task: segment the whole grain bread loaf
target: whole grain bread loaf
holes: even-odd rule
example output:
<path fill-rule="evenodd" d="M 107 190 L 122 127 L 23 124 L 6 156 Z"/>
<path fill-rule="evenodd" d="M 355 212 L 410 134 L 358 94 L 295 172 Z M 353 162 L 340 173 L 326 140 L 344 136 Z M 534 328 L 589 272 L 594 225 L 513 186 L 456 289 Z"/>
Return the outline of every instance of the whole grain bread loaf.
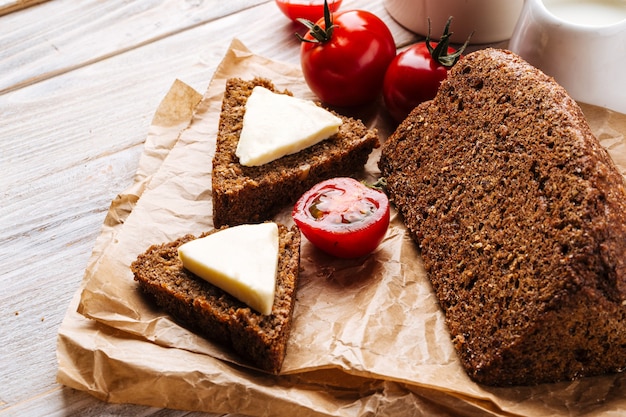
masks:
<path fill-rule="evenodd" d="M 213 222 L 215 227 L 259 222 L 270 219 L 286 206 L 293 203 L 307 190 L 320 181 L 339 176 L 355 176 L 362 170 L 372 150 L 380 145 L 376 131 L 367 129 L 361 121 L 337 114 L 344 121 L 337 134 L 311 147 L 260 166 L 249 167 L 241 165 L 235 153 L 243 124 L 246 102 L 254 87 L 259 85 L 278 93 L 271 81 L 261 78 L 256 78 L 250 81 L 234 78 L 227 80 L 221 111 L 215 155 L 213 159 L 212 176 L 212 188 Z M 288 91 L 281 91 L 285 94 L 292 94 Z"/>
<path fill-rule="evenodd" d="M 222 290 L 186 270 L 178 256 L 178 246 L 196 238 L 189 234 L 172 242 L 152 246 L 132 263 L 131 269 L 140 287 L 155 303 L 183 325 L 207 338 L 232 348 L 238 354 L 252 365 L 262 370 L 276 374 L 280 371 L 286 352 L 287 341 L 290 333 L 300 265 L 300 232 L 295 226 L 290 229 L 279 224 L 279 257 L 275 298 L 271 315 L 262 315 Z M 198 236 L 203 237 L 217 230 Z"/>
<path fill-rule="evenodd" d="M 508 51 L 489 49 L 469 54 L 453 68 L 433 101 L 418 106 L 383 146 L 379 167 L 387 181 L 390 197 L 399 210 L 412 237 L 418 242 L 426 269 L 445 315 L 454 345 L 467 372 L 476 381 L 491 385 L 522 385 L 544 383 L 618 371 L 626 369 L 626 192 L 623 178 L 605 150 L 594 137 L 577 103 L 551 78 Z"/>

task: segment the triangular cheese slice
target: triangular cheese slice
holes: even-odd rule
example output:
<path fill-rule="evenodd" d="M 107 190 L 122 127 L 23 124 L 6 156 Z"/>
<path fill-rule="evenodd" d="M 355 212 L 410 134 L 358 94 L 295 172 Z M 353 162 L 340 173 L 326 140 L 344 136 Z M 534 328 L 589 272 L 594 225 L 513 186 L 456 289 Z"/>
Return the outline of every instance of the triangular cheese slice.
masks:
<path fill-rule="evenodd" d="M 199 239 L 196 239 L 179 246 L 178 253 L 184 267 L 196 275 L 227 292 L 257 311 L 265 315 L 271 314 L 274 299 L 279 251 L 278 227 L 276 223 L 267 223 L 242 225 L 228 228 Z"/>
<path fill-rule="evenodd" d="M 261 86 L 255 86 L 247 101 L 243 121 L 243 125 L 236 151 L 240 164 L 246 166 L 259 166 L 277 159 L 283 156 L 296 153 L 321 141 L 337 133 L 342 122 L 340 118 L 310 101 L 297 98 L 288 95 L 275 93 Z"/>

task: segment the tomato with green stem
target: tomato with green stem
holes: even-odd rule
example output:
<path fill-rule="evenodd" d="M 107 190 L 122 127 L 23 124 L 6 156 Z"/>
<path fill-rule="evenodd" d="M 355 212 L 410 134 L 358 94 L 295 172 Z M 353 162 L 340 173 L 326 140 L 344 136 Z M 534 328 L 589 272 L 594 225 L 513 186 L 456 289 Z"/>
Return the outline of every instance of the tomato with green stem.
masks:
<path fill-rule="evenodd" d="M 386 107 L 393 118 L 398 123 L 404 120 L 409 113 L 419 104 L 434 98 L 442 81 L 447 78 L 447 74 L 450 69 L 462 56 L 463 52 L 469 43 L 471 35 L 462 47 L 457 50 L 449 46 L 451 33 L 449 29 L 452 18 L 450 17 L 447 22 L 441 39 L 433 46 L 430 40 L 430 20 L 429 24 L 429 32 L 425 41 L 416 43 L 398 54 L 390 64 L 385 75 L 383 87 L 383 96 Z"/>
<path fill-rule="evenodd" d="M 323 251 L 334 256 L 344 258 L 354 258 L 364 256 L 374 251 L 384 238 L 390 222 L 390 208 L 389 201 L 385 193 L 380 190 L 348 177 L 339 177 L 320 182 L 305 193 L 296 203 L 292 212 L 292 217 L 304 235 L 310 242 Z"/>
<path fill-rule="evenodd" d="M 348 10 L 332 14 L 325 1 L 324 17 L 315 23 L 302 19 L 297 20 L 306 25 L 309 30 L 304 36 L 296 35 L 302 40 L 300 53 L 302 72 L 309 87 L 322 102 L 331 106 L 346 107 L 357 106 L 371 103 L 379 97 L 382 90 L 384 76 L 388 66 L 396 54 L 395 42 L 389 29 L 383 21 L 371 12 L 360 10 Z"/>

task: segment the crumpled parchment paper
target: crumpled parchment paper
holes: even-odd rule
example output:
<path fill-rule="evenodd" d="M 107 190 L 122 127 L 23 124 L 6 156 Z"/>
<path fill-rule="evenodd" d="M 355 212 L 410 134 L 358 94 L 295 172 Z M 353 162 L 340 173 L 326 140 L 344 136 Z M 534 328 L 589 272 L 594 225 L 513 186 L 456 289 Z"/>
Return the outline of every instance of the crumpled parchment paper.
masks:
<path fill-rule="evenodd" d="M 219 413 L 235 412 L 252 415 L 347 416 L 421 415 L 438 416 L 489 415 L 604 415 L 626 409 L 626 373 L 532 387 L 496 388 L 477 385 L 467 377 L 457 358 L 439 308 L 415 246 L 395 212 L 386 238 L 374 254 L 359 260 L 338 260 L 320 253 L 304 239 L 302 246 L 302 270 L 292 332 L 281 376 L 271 376 L 250 368 L 229 350 L 200 337 L 175 323 L 141 296 L 128 265 L 152 244 L 173 240 L 187 233 L 198 234 L 212 228 L 211 181 L 210 173 L 224 85 L 227 78 L 263 76 L 272 80 L 278 87 L 290 89 L 295 96 L 314 99 L 303 80 L 299 69 L 258 56 L 234 39 L 203 97 L 180 81 L 175 82 L 157 110 L 146 141 L 135 183 L 112 203 L 81 284 L 60 327 L 58 341 L 58 381 L 107 401 Z M 609 151 L 622 173 L 626 175 L 626 115 L 582 104 L 594 132 Z M 369 109 L 362 118 L 368 126 L 378 128 L 382 141 L 394 130 L 385 114 Z M 377 177 L 378 149 L 367 164 L 367 180 Z M 289 206 L 276 220 L 290 223 Z"/>

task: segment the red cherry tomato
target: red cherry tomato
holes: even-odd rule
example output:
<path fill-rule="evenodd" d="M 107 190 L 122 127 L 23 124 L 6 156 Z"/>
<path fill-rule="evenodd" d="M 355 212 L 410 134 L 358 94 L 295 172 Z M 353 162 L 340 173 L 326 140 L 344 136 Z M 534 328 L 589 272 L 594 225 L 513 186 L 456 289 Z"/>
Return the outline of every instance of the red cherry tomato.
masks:
<path fill-rule="evenodd" d="M 396 54 L 395 43 L 390 30 L 382 20 L 370 12 L 359 10 L 351 10 L 337 12 L 334 17 L 329 13 L 315 24 L 307 25 L 310 29 L 302 39 L 300 56 L 303 74 L 308 86 L 324 103 L 334 106 L 356 106 L 373 102 L 380 94 L 386 69 Z"/>
<path fill-rule="evenodd" d="M 293 219 L 307 239 L 320 249 L 329 254 L 343 258 L 356 258 L 370 253 L 379 245 L 386 233 L 390 219 L 390 211 L 388 198 L 383 192 L 367 186 L 352 178 L 341 177 L 320 182 L 304 194 L 295 204 L 292 214 Z"/>
<path fill-rule="evenodd" d="M 432 43 L 428 37 L 426 41 L 417 43 L 398 54 L 390 64 L 385 75 L 383 87 L 383 96 L 385 104 L 389 112 L 396 122 L 401 122 L 418 105 L 423 102 L 434 98 L 442 81 L 447 77 L 447 72 L 461 57 L 462 52 L 469 41 L 458 51 L 449 46 L 449 26 L 452 19 L 449 19 L 444 30 L 444 34 L 439 42 Z"/>
<path fill-rule="evenodd" d="M 400 122 L 419 104 L 435 97 L 441 83 L 447 76 L 448 68 L 439 63 L 434 61 L 425 43 L 421 42 L 413 45 L 396 56 L 387 70 L 383 86 L 383 96 L 386 107 L 395 121 Z M 454 52 L 454 48 L 448 48 L 449 52 Z"/>
<path fill-rule="evenodd" d="M 324 4 L 323 0 L 276 0 L 276 4 L 285 16 L 294 21 L 300 18 L 315 22 L 324 16 Z M 331 12 L 334 12 L 338 10 L 343 0 L 329 0 L 328 5 Z"/>

